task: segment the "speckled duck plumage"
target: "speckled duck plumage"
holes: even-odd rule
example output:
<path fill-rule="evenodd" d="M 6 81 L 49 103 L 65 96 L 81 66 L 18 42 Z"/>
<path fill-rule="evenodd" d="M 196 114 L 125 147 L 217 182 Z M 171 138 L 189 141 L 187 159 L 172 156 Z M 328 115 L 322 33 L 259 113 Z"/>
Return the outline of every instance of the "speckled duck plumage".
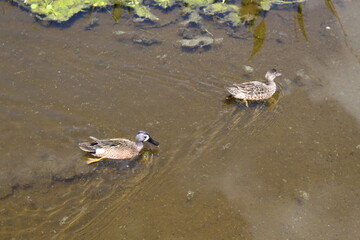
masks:
<path fill-rule="evenodd" d="M 281 75 L 281 73 L 279 73 L 274 69 L 267 71 L 265 78 L 267 79 L 267 83 L 260 82 L 258 81 L 254 81 L 237 84 L 235 84 L 231 87 L 226 87 L 227 90 L 234 98 L 246 100 L 251 100 L 255 101 L 264 100 L 270 98 L 276 91 L 276 82 L 275 84 L 274 80 L 276 77 Z"/>

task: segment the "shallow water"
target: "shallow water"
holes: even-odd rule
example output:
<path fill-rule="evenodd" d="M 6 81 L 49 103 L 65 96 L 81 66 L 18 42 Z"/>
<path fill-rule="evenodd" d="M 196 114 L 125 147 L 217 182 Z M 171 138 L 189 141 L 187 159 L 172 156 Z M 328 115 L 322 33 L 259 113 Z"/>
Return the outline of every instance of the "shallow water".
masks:
<path fill-rule="evenodd" d="M 334 1 L 336 15 L 322 2 L 309 1 L 302 9 L 308 42 L 294 20 L 294 11 L 288 8 L 272 9 L 266 17 L 267 36 L 260 50 L 251 60 L 252 38 L 230 38 L 227 27 L 212 21 L 205 22 L 208 29 L 215 37 L 224 37 L 221 45 L 198 51 L 183 51 L 174 44 L 179 38 L 179 24 L 174 24 L 161 28 L 151 28 L 145 24 L 135 24 L 126 15 L 116 24 L 107 12 L 97 13 L 98 26 L 88 29 L 90 17 L 78 18 L 63 28 L 35 21 L 29 14 L 1 1 L 4 11 L 0 18 L 0 50 L 1 65 L 0 90 L 1 150 L 3 154 L 0 164 L 0 239 L 321 239 L 355 239 L 359 236 L 360 218 L 359 164 L 360 144 L 359 49 L 357 21 L 360 5 L 357 0 Z M 137 130 L 146 130 L 162 145 L 147 152 L 134 164 L 108 162 L 86 166 L 84 154 L 77 147 L 78 142 L 87 140 L 90 135 L 101 138 L 120 137 L 133 138 Z M 253 104 L 248 108 L 241 102 L 228 100 L 224 87 L 233 83 L 261 78 L 269 68 L 276 68 L 284 74 L 277 80 L 279 90 L 270 102 Z M 134 44 L 129 36 L 116 36 L 113 31 L 141 31 L 156 37 L 162 43 L 149 46 Z M 164 22 L 181 18 L 178 11 L 158 14 Z M 246 74 L 244 65 L 253 66 L 254 73 Z"/>

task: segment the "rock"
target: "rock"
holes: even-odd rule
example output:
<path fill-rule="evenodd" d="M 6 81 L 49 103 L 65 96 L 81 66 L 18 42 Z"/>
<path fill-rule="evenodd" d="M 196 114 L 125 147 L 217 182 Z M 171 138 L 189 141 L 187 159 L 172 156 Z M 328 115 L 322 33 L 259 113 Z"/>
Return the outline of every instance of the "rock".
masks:
<path fill-rule="evenodd" d="M 156 44 L 160 44 L 161 42 L 161 41 L 147 34 L 134 34 L 133 38 L 132 39 L 133 42 L 139 44 L 143 45 L 148 46 Z"/>
<path fill-rule="evenodd" d="M 201 48 L 213 45 L 220 44 L 223 40 L 223 38 L 214 38 L 206 36 L 196 36 L 192 39 L 185 39 L 177 40 L 176 43 L 180 44 L 181 47 L 186 48 Z"/>
<path fill-rule="evenodd" d="M 201 25 L 201 21 L 202 19 L 198 12 L 196 11 L 192 11 L 189 15 L 188 19 L 182 22 L 181 21 L 181 25 L 187 26 L 190 25 Z"/>

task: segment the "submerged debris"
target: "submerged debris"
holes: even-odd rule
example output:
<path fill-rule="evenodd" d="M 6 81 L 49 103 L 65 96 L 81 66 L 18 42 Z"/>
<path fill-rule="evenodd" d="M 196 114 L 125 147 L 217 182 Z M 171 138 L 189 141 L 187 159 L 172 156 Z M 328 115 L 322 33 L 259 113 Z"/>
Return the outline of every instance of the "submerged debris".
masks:
<path fill-rule="evenodd" d="M 99 18 L 96 16 L 93 16 L 93 18 L 92 16 L 88 22 L 89 23 L 85 26 L 85 30 L 90 30 L 98 26 L 99 26 Z"/>
<path fill-rule="evenodd" d="M 310 78 L 309 75 L 307 75 L 304 70 L 305 69 L 301 69 L 296 72 L 296 76 L 293 80 L 293 81 L 297 86 L 302 87 L 306 85 L 304 82 L 305 79 L 306 83 Z"/>
<path fill-rule="evenodd" d="M 160 44 L 161 42 L 161 41 L 153 37 L 148 34 L 134 34 L 132 39 L 134 43 L 141 44 L 147 46 L 153 45 L 156 44 Z"/>
<path fill-rule="evenodd" d="M 190 49 L 194 50 L 200 48 L 209 47 L 213 45 L 219 45 L 223 40 L 223 38 L 214 38 L 213 34 L 202 24 L 202 18 L 197 11 L 193 11 L 188 15 L 188 19 L 180 23 L 186 27 L 180 28 L 180 32 L 179 32 L 183 39 L 177 40 L 175 44 L 177 46 L 186 49 Z"/>
<path fill-rule="evenodd" d="M 193 11 L 188 15 L 188 19 L 182 22 L 181 25 L 187 26 L 196 25 L 201 25 L 201 22 L 202 18 L 197 11 Z"/>
<path fill-rule="evenodd" d="M 156 44 L 160 44 L 162 41 L 154 37 L 153 36 L 152 34 L 145 32 L 140 33 L 134 32 L 128 32 L 120 30 L 115 30 L 117 31 L 113 31 L 113 34 L 122 38 L 118 39 L 122 41 L 125 40 L 132 41 L 133 43 L 149 46 Z"/>
<path fill-rule="evenodd" d="M 176 43 L 180 44 L 181 47 L 186 48 L 201 48 L 213 45 L 217 45 L 220 44 L 223 40 L 223 38 L 214 38 L 206 36 L 196 36 L 192 39 L 185 39 L 177 40 Z"/>
<path fill-rule="evenodd" d="M 186 197 L 187 197 L 187 201 L 188 199 L 189 201 L 193 199 L 194 195 L 194 192 L 190 190 L 188 190 Z"/>
<path fill-rule="evenodd" d="M 305 80 L 309 80 L 310 78 L 310 76 L 306 74 L 304 69 L 299 69 L 301 70 L 296 71 L 296 76 L 297 76 Z"/>
<path fill-rule="evenodd" d="M 244 64 L 243 68 L 245 72 L 249 74 L 249 73 L 253 73 L 254 70 L 253 67 L 245 65 Z"/>
<path fill-rule="evenodd" d="M 125 34 L 127 34 L 127 32 L 120 30 L 117 30 L 113 31 L 113 34 L 119 36 Z"/>
<path fill-rule="evenodd" d="M 299 192 L 301 197 L 305 200 L 309 200 L 310 198 L 310 197 L 309 193 L 308 193 L 304 191 L 300 190 Z"/>
<path fill-rule="evenodd" d="M 198 36 L 206 36 L 213 37 L 213 36 L 208 30 L 204 28 L 199 27 L 197 28 L 180 28 L 179 31 L 180 37 L 181 35 L 183 39 L 192 39 L 197 37 Z"/>
<path fill-rule="evenodd" d="M 64 217 L 59 221 L 59 225 L 61 226 L 65 224 L 66 224 L 66 223 L 69 218 L 70 217 L 66 216 Z"/>

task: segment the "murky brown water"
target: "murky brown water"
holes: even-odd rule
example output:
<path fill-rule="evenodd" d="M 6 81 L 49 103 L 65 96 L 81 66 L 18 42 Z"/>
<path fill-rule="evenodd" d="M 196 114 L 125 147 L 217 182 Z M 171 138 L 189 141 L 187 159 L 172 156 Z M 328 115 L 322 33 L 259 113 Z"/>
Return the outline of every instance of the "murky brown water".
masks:
<path fill-rule="evenodd" d="M 81 18 L 64 28 L 48 26 L 35 21 L 28 14 L 1 1 L 4 11 L 0 18 L 0 102 L 1 138 L 0 183 L 0 239 L 333 239 L 357 239 L 360 234 L 360 134 L 359 60 L 360 50 L 357 22 L 360 3 L 354 0 L 335 1 L 337 17 L 321 2 L 310 1 L 304 7 L 305 28 L 309 41 L 305 40 L 299 28 L 294 26 L 292 10 L 280 9 L 270 11 L 266 18 L 267 36 L 261 50 L 248 62 L 253 40 L 230 38 L 224 25 L 207 22 L 208 30 L 216 37 L 224 37 L 223 43 L 206 51 L 184 52 L 175 46 L 179 25 L 147 29 L 147 25 L 136 25 L 126 17 L 115 24 L 108 13 L 97 13 L 99 25 L 88 30 L 89 18 Z M 100 138 L 119 137 L 132 138 L 138 130 L 148 130 L 161 144 L 160 149 L 146 152 L 140 161 L 129 168 L 124 164 L 107 163 L 87 166 L 77 144 L 92 135 Z M 224 87 L 233 83 L 262 77 L 266 70 L 275 67 L 284 74 L 278 80 L 280 90 L 272 103 L 254 104 L 248 109 L 242 103 L 227 101 Z M 149 47 L 135 44 L 129 39 L 114 35 L 113 31 L 135 31 L 139 28 L 163 42 Z M 161 17 L 164 22 L 180 17 L 176 11 Z M 244 65 L 251 65 L 256 70 L 251 74 L 245 74 Z"/>

